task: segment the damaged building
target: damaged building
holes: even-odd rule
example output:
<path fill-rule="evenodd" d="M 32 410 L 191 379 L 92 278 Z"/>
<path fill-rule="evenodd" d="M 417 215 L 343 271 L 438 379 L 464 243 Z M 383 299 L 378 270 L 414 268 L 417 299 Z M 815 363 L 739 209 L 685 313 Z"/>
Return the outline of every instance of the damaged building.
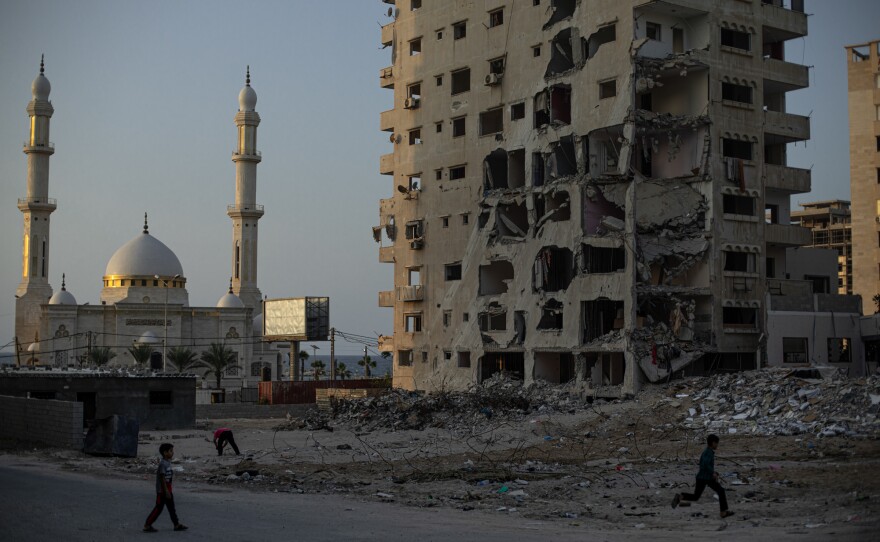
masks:
<path fill-rule="evenodd" d="M 392 196 L 379 202 L 379 225 L 373 229 L 382 262 L 393 264 L 394 290 L 379 293 L 379 306 L 393 308 L 394 336 L 382 339 L 382 349 L 394 353 L 393 385 L 410 389 L 463 388 L 503 370 L 528 381 L 578 382 L 599 396 L 621 397 L 677 371 L 744 370 L 766 365 L 767 279 L 785 268 L 786 248 L 810 243 L 810 230 L 789 224 L 790 195 L 810 191 L 810 172 L 787 167 L 786 145 L 809 138 L 809 118 L 786 110 L 786 93 L 808 86 L 808 68 L 785 58 L 786 41 L 807 35 L 807 18 L 800 1 L 680 0 L 607 2 L 595 0 L 474 1 L 387 0 L 393 20 L 381 28 L 381 41 L 390 53 L 391 64 L 379 71 L 380 86 L 393 90 L 393 108 L 380 114 L 380 128 L 389 134 L 389 152 L 380 157 L 380 172 L 392 178 Z"/>

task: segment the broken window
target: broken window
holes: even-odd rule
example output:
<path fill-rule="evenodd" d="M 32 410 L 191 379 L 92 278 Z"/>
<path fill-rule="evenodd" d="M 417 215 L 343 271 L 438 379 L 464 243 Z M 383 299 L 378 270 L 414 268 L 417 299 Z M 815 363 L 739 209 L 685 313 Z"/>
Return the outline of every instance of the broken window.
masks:
<path fill-rule="evenodd" d="M 567 289 L 573 279 L 574 273 L 571 251 L 566 248 L 548 247 L 540 250 L 533 265 L 533 287 L 534 291 L 554 292 Z"/>
<path fill-rule="evenodd" d="M 489 12 L 489 28 L 496 27 L 502 25 L 504 21 L 504 17 L 503 8 Z"/>
<path fill-rule="evenodd" d="M 458 368 L 467 368 L 471 367 L 471 363 L 470 352 L 458 352 L 458 362 L 457 364 Z"/>
<path fill-rule="evenodd" d="M 757 309 L 745 307 L 723 307 L 722 319 L 724 328 L 756 329 L 757 324 Z"/>
<path fill-rule="evenodd" d="M 765 258 L 766 274 L 767 278 L 775 278 L 775 259 L 770 257 Z"/>
<path fill-rule="evenodd" d="M 517 188 L 525 186 L 525 151 L 521 149 L 519 150 L 510 151 L 508 155 L 508 186 L 511 188 Z"/>
<path fill-rule="evenodd" d="M 850 363 L 850 350 L 851 340 L 848 338 L 827 338 L 828 356 L 828 363 Z"/>
<path fill-rule="evenodd" d="M 564 191 L 558 191 L 551 194 L 536 194 L 535 199 L 536 229 L 536 233 L 541 226 L 548 221 L 552 221 L 556 222 L 570 220 L 570 205 L 568 192 Z"/>
<path fill-rule="evenodd" d="M 452 80 L 451 87 L 451 94 L 456 95 L 470 90 L 470 68 L 465 68 L 452 72 L 451 75 Z"/>
<path fill-rule="evenodd" d="M 463 116 L 452 119 L 452 137 L 460 137 L 466 135 L 466 121 L 465 123 L 466 116 Z"/>
<path fill-rule="evenodd" d="M 450 264 L 446 264 L 444 267 L 444 276 L 446 281 L 456 281 L 461 280 L 462 272 L 462 266 L 461 262 Z"/>
<path fill-rule="evenodd" d="M 452 311 L 443 311 L 443 326 L 448 328 L 451 323 L 452 317 Z"/>
<path fill-rule="evenodd" d="M 519 120 L 525 117 L 525 106 L 524 101 L 520 103 L 511 105 L 511 121 Z"/>
<path fill-rule="evenodd" d="M 755 216 L 755 198 L 747 196 L 741 196 L 730 194 L 723 194 L 723 214 L 729 214 L 751 216 Z"/>
<path fill-rule="evenodd" d="M 499 295 L 507 292 L 509 283 L 513 281 L 514 277 L 514 270 L 513 265 L 508 261 L 500 260 L 491 262 L 487 265 L 481 265 L 479 268 L 479 295 Z"/>
<path fill-rule="evenodd" d="M 615 352 L 611 353 L 591 354 L 596 357 L 592 365 L 591 378 L 591 382 L 595 387 L 610 386 L 614 386 L 623 384 L 626 366 L 624 357 L 622 353 Z"/>
<path fill-rule="evenodd" d="M 497 373 L 502 373 L 512 378 L 522 380 L 524 376 L 524 354 L 521 352 L 486 352 L 484 356 L 479 360 L 479 370 L 481 382 L 490 378 Z"/>
<path fill-rule="evenodd" d="M 808 342 L 807 338 L 795 337 L 782 337 L 783 361 L 785 363 L 807 363 L 808 346 Z"/>
<path fill-rule="evenodd" d="M 508 188 L 507 179 L 507 152 L 503 149 L 496 149 L 485 158 L 483 163 L 484 181 L 484 186 L 487 190 Z"/>
<path fill-rule="evenodd" d="M 405 235 L 406 239 L 411 240 L 418 239 L 423 236 L 423 222 L 419 220 L 407 222 L 405 228 Z"/>
<path fill-rule="evenodd" d="M 672 28 L 673 34 L 673 53 L 684 53 L 684 34 L 682 28 Z"/>
<path fill-rule="evenodd" d="M 506 310 L 497 303 L 492 303 L 488 306 L 486 311 L 479 314 L 479 327 L 481 331 L 506 331 Z"/>
<path fill-rule="evenodd" d="M 418 56 L 421 52 L 421 37 L 409 41 L 409 52 L 410 56 Z"/>
<path fill-rule="evenodd" d="M 731 29 L 721 28 L 721 45 L 730 47 L 746 51 L 751 51 L 750 39 L 751 37 L 749 33 Z"/>
<path fill-rule="evenodd" d="M 647 21 L 646 24 L 646 37 L 651 40 L 662 41 L 661 32 L 662 28 L 661 24 L 653 22 Z"/>
<path fill-rule="evenodd" d="M 550 19 L 544 24 L 543 29 L 546 29 L 559 22 L 568 18 L 572 17 L 574 11 L 577 4 L 577 0 L 551 0 L 551 7 L 552 11 Z"/>
<path fill-rule="evenodd" d="M 412 333 L 422 331 L 422 313 L 414 313 L 412 314 L 405 314 L 404 331 Z"/>
<path fill-rule="evenodd" d="M 545 165 L 543 155 L 538 152 L 532 153 L 532 176 L 533 186 L 539 187 L 544 185 Z"/>
<path fill-rule="evenodd" d="M 466 21 L 460 21 L 452 25 L 453 31 L 454 40 L 462 39 L 466 37 Z"/>
<path fill-rule="evenodd" d="M 461 165 L 457 166 L 449 167 L 449 180 L 457 180 L 464 179 L 466 175 L 466 170 L 465 165 Z"/>
<path fill-rule="evenodd" d="M 612 79 L 612 80 L 600 82 L 599 85 L 599 98 L 602 99 L 608 98 L 616 96 L 616 79 Z"/>
<path fill-rule="evenodd" d="M 767 203 L 765 206 L 765 223 L 770 224 L 779 224 L 779 204 L 771 204 Z"/>
<path fill-rule="evenodd" d="M 542 315 L 536 329 L 543 330 L 553 329 L 556 330 L 563 329 L 563 302 L 551 299 L 542 307 Z"/>
<path fill-rule="evenodd" d="M 422 143 L 421 134 L 420 129 L 409 130 L 408 137 L 408 141 L 409 145 L 417 145 Z"/>
<path fill-rule="evenodd" d="M 558 142 L 552 144 L 552 152 L 548 154 L 545 164 L 545 177 L 551 180 L 577 174 L 577 159 L 575 151 L 574 143 L 572 135 L 560 138 Z"/>
<path fill-rule="evenodd" d="M 575 375 L 574 356 L 569 352 L 544 352 L 536 351 L 534 354 L 534 379 L 541 380 L 554 384 L 563 384 L 575 379 Z"/>
<path fill-rule="evenodd" d="M 498 57 L 500 58 L 493 59 L 489 61 L 489 73 L 491 74 L 502 75 L 505 70 L 505 57 Z"/>
<path fill-rule="evenodd" d="M 588 343 L 613 331 L 624 328 L 624 301 L 617 301 L 604 298 L 599 298 L 595 300 L 582 302 L 582 315 L 583 343 Z"/>
<path fill-rule="evenodd" d="M 550 105 L 547 90 L 543 90 L 535 95 L 533 102 L 534 120 L 534 128 L 539 128 L 550 123 Z"/>
<path fill-rule="evenodd" d="M 545 78 L 563 73 L 575 67 L 573 56 L 571 40 L 572 28 L 567 28 L 558 33 L 551 42 L 551 57 L 544 75 Z"/>
<path fill-rule="evenodd" d="M 417 191 L 421 189 L 421 179 L 420 175 L 409 175 L 408 178 L 408 189 L 411 191 Z"/>
<path fill-rule="evenodd" d="M 536 107 L 539 101 L 544 108 L 549 104 L 549 122 L 556 124 L 570 124 L 571 120 L 571 87 L 568 85 L 556 85 L 549 88 L 550 103 L 546 105 L 546 91 L 540 100 L 536 99 Z"/>
<path fill-rule="evenodd" d="M 747 104 L 752 104 L 752 87 L 748 85 L 742 85 L 723 82 L 722 85 L 722 99 Z"/>
<path fill-rule="evenodd" d="M 751 273 L 756 273 L 756 263 L 757 259 L 756 254 L 748 252 L 724 251 L 724 271 Z"/>
<path fill-rule="evenodd" d="M 625 270 L 626 258 L 624 247 L 598 247 L 590 245 L 583 245 L 583 261 L 582 268 L 584 272 L 589 274 L 618 272 Z"/>
<path fill-rule="evenodd" d="M 399 350 L 397 358 L 398 360 L 398 366 L 411 366 L 413 357 L 411 350 Z"/>
<path fill-rule="evenodd" d="M 616 24 L 611 24 L 601 27 L 587 39 L 585 44 L 586 50 L 585 58 L 592 58 L 597 52 L 600 47 L 606 43 L 612 42 L 616 40 Z"/>
<path fill-rule="evenodd" d="M 407 95 L 409 98 L 413 98 L 417 100 L 421 98 L 421 86 L 420 82 L 413 84 L 407 86 Z"/>
<path fill-rule="evenodd" d="M 411 0 L 410 4 L 410 8 L 413 12 L 414 11 L 421 8 L 422 6 L 422 0 Z"/>
<path fill-rule="evenodd" d="M 752 160 L 752 143 L 748 141 L 726 138 L 722 138 L 722 153 L 724 157 L 736 158 L 744 160 Z"/>
<path fill-rule="evenodd" d="M 528 212 L 525 203 L 511 203 L 509 204 L 499 204 L 496 211 L 497 220 L 496 225 L 496 230 L 501 237 L 516 237 L 521 238 L 525 237 L 529 229 L 528 222 Z"/>
<path fill-rule="evenodd" d="M 503 130 L 503 107 L 498 107 L 481 113 L 479 117 L 480 127 L 480 135 L 482 136 L 502 132 Z"/>

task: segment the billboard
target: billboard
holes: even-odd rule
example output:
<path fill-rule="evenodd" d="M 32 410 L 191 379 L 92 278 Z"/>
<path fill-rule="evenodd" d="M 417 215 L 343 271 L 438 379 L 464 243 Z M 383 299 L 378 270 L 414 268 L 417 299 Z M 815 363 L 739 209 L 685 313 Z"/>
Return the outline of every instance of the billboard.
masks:
<path fill-rule="evenodd" d="M 290 298 L 268 299 L 263 302 L 263 336 L 265 341 L 282 340 L 307 341 L 324 341 L 328 339 L 329 331 L 329 297 L 306 297 L 302 298 Z"/>

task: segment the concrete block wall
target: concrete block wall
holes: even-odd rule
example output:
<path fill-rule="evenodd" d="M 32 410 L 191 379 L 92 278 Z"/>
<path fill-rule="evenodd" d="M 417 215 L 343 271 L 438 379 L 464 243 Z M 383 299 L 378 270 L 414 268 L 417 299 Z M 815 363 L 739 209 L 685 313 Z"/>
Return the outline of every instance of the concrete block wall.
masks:
<path fill-rule="evenodd" d="M 52 446 L 81 450 L 83 445 L 83 404 L 78 402 L 36 399 L 6 396 L 0 396 L 0 437 L 43 443 Z"/>
<path fill-rule="evenodd" d="M 222 404 L 196 404 L 196 419 L 253 419 L 286 418 L 288 413 L 293 417 L 304 417 L 310 408 L 314 408 L 314 404 L 259 405 L 243 403 L 226 403 Z"/>

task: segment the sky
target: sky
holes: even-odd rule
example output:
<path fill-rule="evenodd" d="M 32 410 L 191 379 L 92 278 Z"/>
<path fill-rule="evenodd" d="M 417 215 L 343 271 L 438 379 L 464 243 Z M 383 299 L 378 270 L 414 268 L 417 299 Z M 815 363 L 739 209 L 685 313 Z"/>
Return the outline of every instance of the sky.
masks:
<path fill-rule="evenodd" d="M 0 254 L 0 347 L 14 336 L 14 292 L 20 279 L 22 217 L 15 200 L 26 195 L 26 158 L 20 149 L 28 134 L 27 104 L 42 52 L 46 54 L 46 75 L 52 84 L 53 115 L 50 134 L 56 149 L 50 168 L 50 196 L 59 202 L 52 216 L 50 283 L 60 290 L 62 272 L 79 303 L 98 303 L 104 267 L 116 249 L 141 232 L 144 211 L 149 213 L 150 233 L 174 250 L 183 265 L 191 306 L 212 306 L 226 292 L 231 268 L 232 227 L 225 206 L 234 202 L 234 166 L 230 159 L 236 143 L 237 98 L 249 64 L 260 117 L 257 201 L 267 210 L 260 221 L 259 286 L 265 296 L 274 297 L 330 296 L 332 325 L 345 332 L 371 336 L 392 332 L 391 309 L 377 307 L 377 291 L 393 289 L 391 264 L 380 264 L 370 228 L 378 223 L 378 200 L 391 196 L 392 182 L 378 173 L 379 155 L 392 151 L 386 134 L 379 131 L 379 113 L 393 107 L 393 92 L 379 87 L 379 70 L 390 64 L 390 52 L 379 44 L 388 6 L 379 0 L 289 1 L 88 1 L 0 0 Z M 845 45 L 880 38 L 880 1 L 806 1 L 810 35 L 787 44 L 788 60 L 811 66 L 810 88 L 789 93 L 788 111 L 812 116 L 812 140 L 790 148 L 789 165 L 813 169 L 813 193 L 793 196 L 792 202 L 849 197 Z M 362 352 L 360 344 L 337 342 L 337 353 L 347 355 Z"/>

